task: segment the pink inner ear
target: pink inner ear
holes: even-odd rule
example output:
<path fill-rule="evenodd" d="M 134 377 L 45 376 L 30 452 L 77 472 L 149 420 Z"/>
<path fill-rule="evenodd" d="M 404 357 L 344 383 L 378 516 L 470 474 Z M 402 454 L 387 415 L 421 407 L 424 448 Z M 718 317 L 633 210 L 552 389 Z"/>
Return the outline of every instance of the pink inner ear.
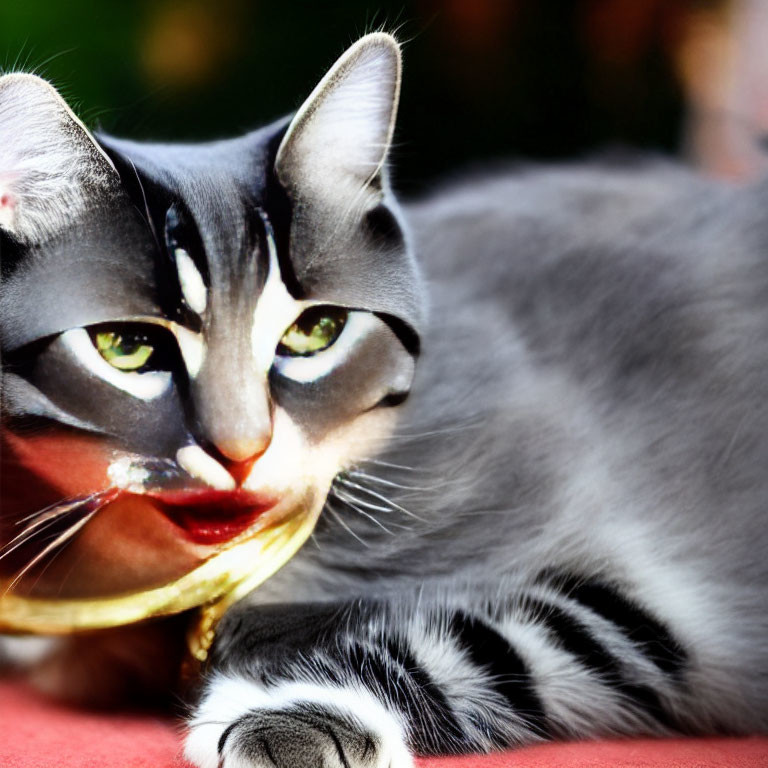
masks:
<path fill-rule="evenodd" d="M 16 198 L 10 190 L 7 182 L 0 177 L 0 226 L 8 229 L 12 228 L 14 208 L 16 207 Z"/>

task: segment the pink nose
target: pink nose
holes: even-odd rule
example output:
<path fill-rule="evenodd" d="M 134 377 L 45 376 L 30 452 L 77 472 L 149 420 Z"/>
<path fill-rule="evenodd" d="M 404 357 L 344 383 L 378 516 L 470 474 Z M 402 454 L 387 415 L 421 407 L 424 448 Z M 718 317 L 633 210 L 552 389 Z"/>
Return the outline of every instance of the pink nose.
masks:
<path fill-rule="evenodd" d="M 243 484 L 250 473 L 255 463 L 266 451 L 271 441 L 271 436 L 259 439 L 249 439 L 241 438 L 217 442 L 216 447 L 225 459 L 222 463 L 239 486 Z"/>

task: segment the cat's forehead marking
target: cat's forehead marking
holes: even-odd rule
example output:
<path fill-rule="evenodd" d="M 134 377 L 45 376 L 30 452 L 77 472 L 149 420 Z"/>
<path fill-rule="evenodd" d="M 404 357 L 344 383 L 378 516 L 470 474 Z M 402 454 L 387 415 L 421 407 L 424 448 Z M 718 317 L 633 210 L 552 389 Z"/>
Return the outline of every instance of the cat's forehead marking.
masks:
<path fill-rule="evenodd" d="M 207 288 L 200 272 L 191 257 L 185 249 L 176 247 L 174 251 L 174 259 L 182 295 L 189 308 L 198 315 L 202 315 L 207 306 Z"/>
<path fill-rule="evenodd" d="M 267 277 L 255 308 L 253 316 L 251 335 L 251 349 L 259 370 L 267 374 L 272 365 L 276 347 L 285 330 L 293 323 L 305 304 L 292 297 L 283 281 L 277 256 L 277 249 L 271 229 L 266 226 L 266 239 L 268 255 L 268 268 Z"/>

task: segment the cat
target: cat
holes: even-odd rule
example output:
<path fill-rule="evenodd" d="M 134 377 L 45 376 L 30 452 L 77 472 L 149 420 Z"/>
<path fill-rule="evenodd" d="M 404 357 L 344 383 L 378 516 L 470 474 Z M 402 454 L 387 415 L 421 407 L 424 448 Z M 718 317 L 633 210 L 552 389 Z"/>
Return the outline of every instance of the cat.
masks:
<path fill-rule="evenodd" d="M 399 205 L 388 184 L 386 164 L 400 88 L 401 55 L 394 37 L 376 32 L 360 39 L 339 59 L 294 116 L 237 139 L 193 146 L 143 144 L 89 133 L 50 86 L 31 74 L 0 78 L 0 219 L 3 253 L 0 310 L 3 374 L 7 520 L 28 512 L 38 487 L 73 496 L 122 482 L 138 505 L 145 489 L 169 476 L 184 487 L 214 489 L 223 508 L 236 493 L 258 494 L 275 520 L 308 510 L 319 517 L 312 540 L 269 581 L 230 610 L 219 625 L 186 735 L 185 755 L 194 766 L 412 766 L 413 754 L 473 753 L 553 739 L 682 733 L 748 733 L 768 731 L 767 525 L 768 467 L 768 185 L 735 188 L 662 160 L 527 167 L 470 177 L 418 201 Z M 222 534 L 192 502 L 177 522 L 213 552 Z M 146 542 L 154 568 L 166 539 Z M 142 510 L 160 528 L 160 513 Z M 98 525 L 99 511 L 79 535 Z"/>

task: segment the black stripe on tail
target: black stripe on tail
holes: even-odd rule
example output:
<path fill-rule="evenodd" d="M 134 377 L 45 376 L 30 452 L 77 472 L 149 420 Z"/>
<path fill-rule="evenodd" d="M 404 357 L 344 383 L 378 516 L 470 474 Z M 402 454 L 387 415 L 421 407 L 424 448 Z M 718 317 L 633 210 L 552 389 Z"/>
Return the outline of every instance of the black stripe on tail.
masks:
<path fill-rule="evenodd" d="M 563 595 L 575 601 L 615 625 L 629 639 L 637 646 L 641 653 L 665 673 L 675 676 L 681 675 L 688 661 L 688 656 L 685 650 L 673 636 L 666 626 L 637 603 L 621 594 L 613 587 L 601 581 L 580 579 L 574 575 L 549 571 L 543 574 L 538 581 L 545 581 Z"/>
<path fill-rule="evenodd" d="M 505 698 L 510 707 L 532 732 L 544 737 L 548 730 L 545 712 L 526 664 L 516 651 L 502 635 L 480 619 L 458 611 L 453 617 L 450 625 L 452 633 L 461 647 L 465 650 L 474 664 L 493 675 L 492 687 Z"/>
<path fill-rule="evenodd" d="M 596 673 L 602 683 L 623 695 L 642 711 L 654 718 L 658 723 L 670 730 L 675 730 L 676 726 L 663 707 L 657 694 L 651 687 L 626 680 L 620 663 L 593 635 L 581 622 L 557 606 L 532 598 L 527 604 L 528 608 L 544 625 L 562 649 L 574 656 L 581 664 Z"/>

